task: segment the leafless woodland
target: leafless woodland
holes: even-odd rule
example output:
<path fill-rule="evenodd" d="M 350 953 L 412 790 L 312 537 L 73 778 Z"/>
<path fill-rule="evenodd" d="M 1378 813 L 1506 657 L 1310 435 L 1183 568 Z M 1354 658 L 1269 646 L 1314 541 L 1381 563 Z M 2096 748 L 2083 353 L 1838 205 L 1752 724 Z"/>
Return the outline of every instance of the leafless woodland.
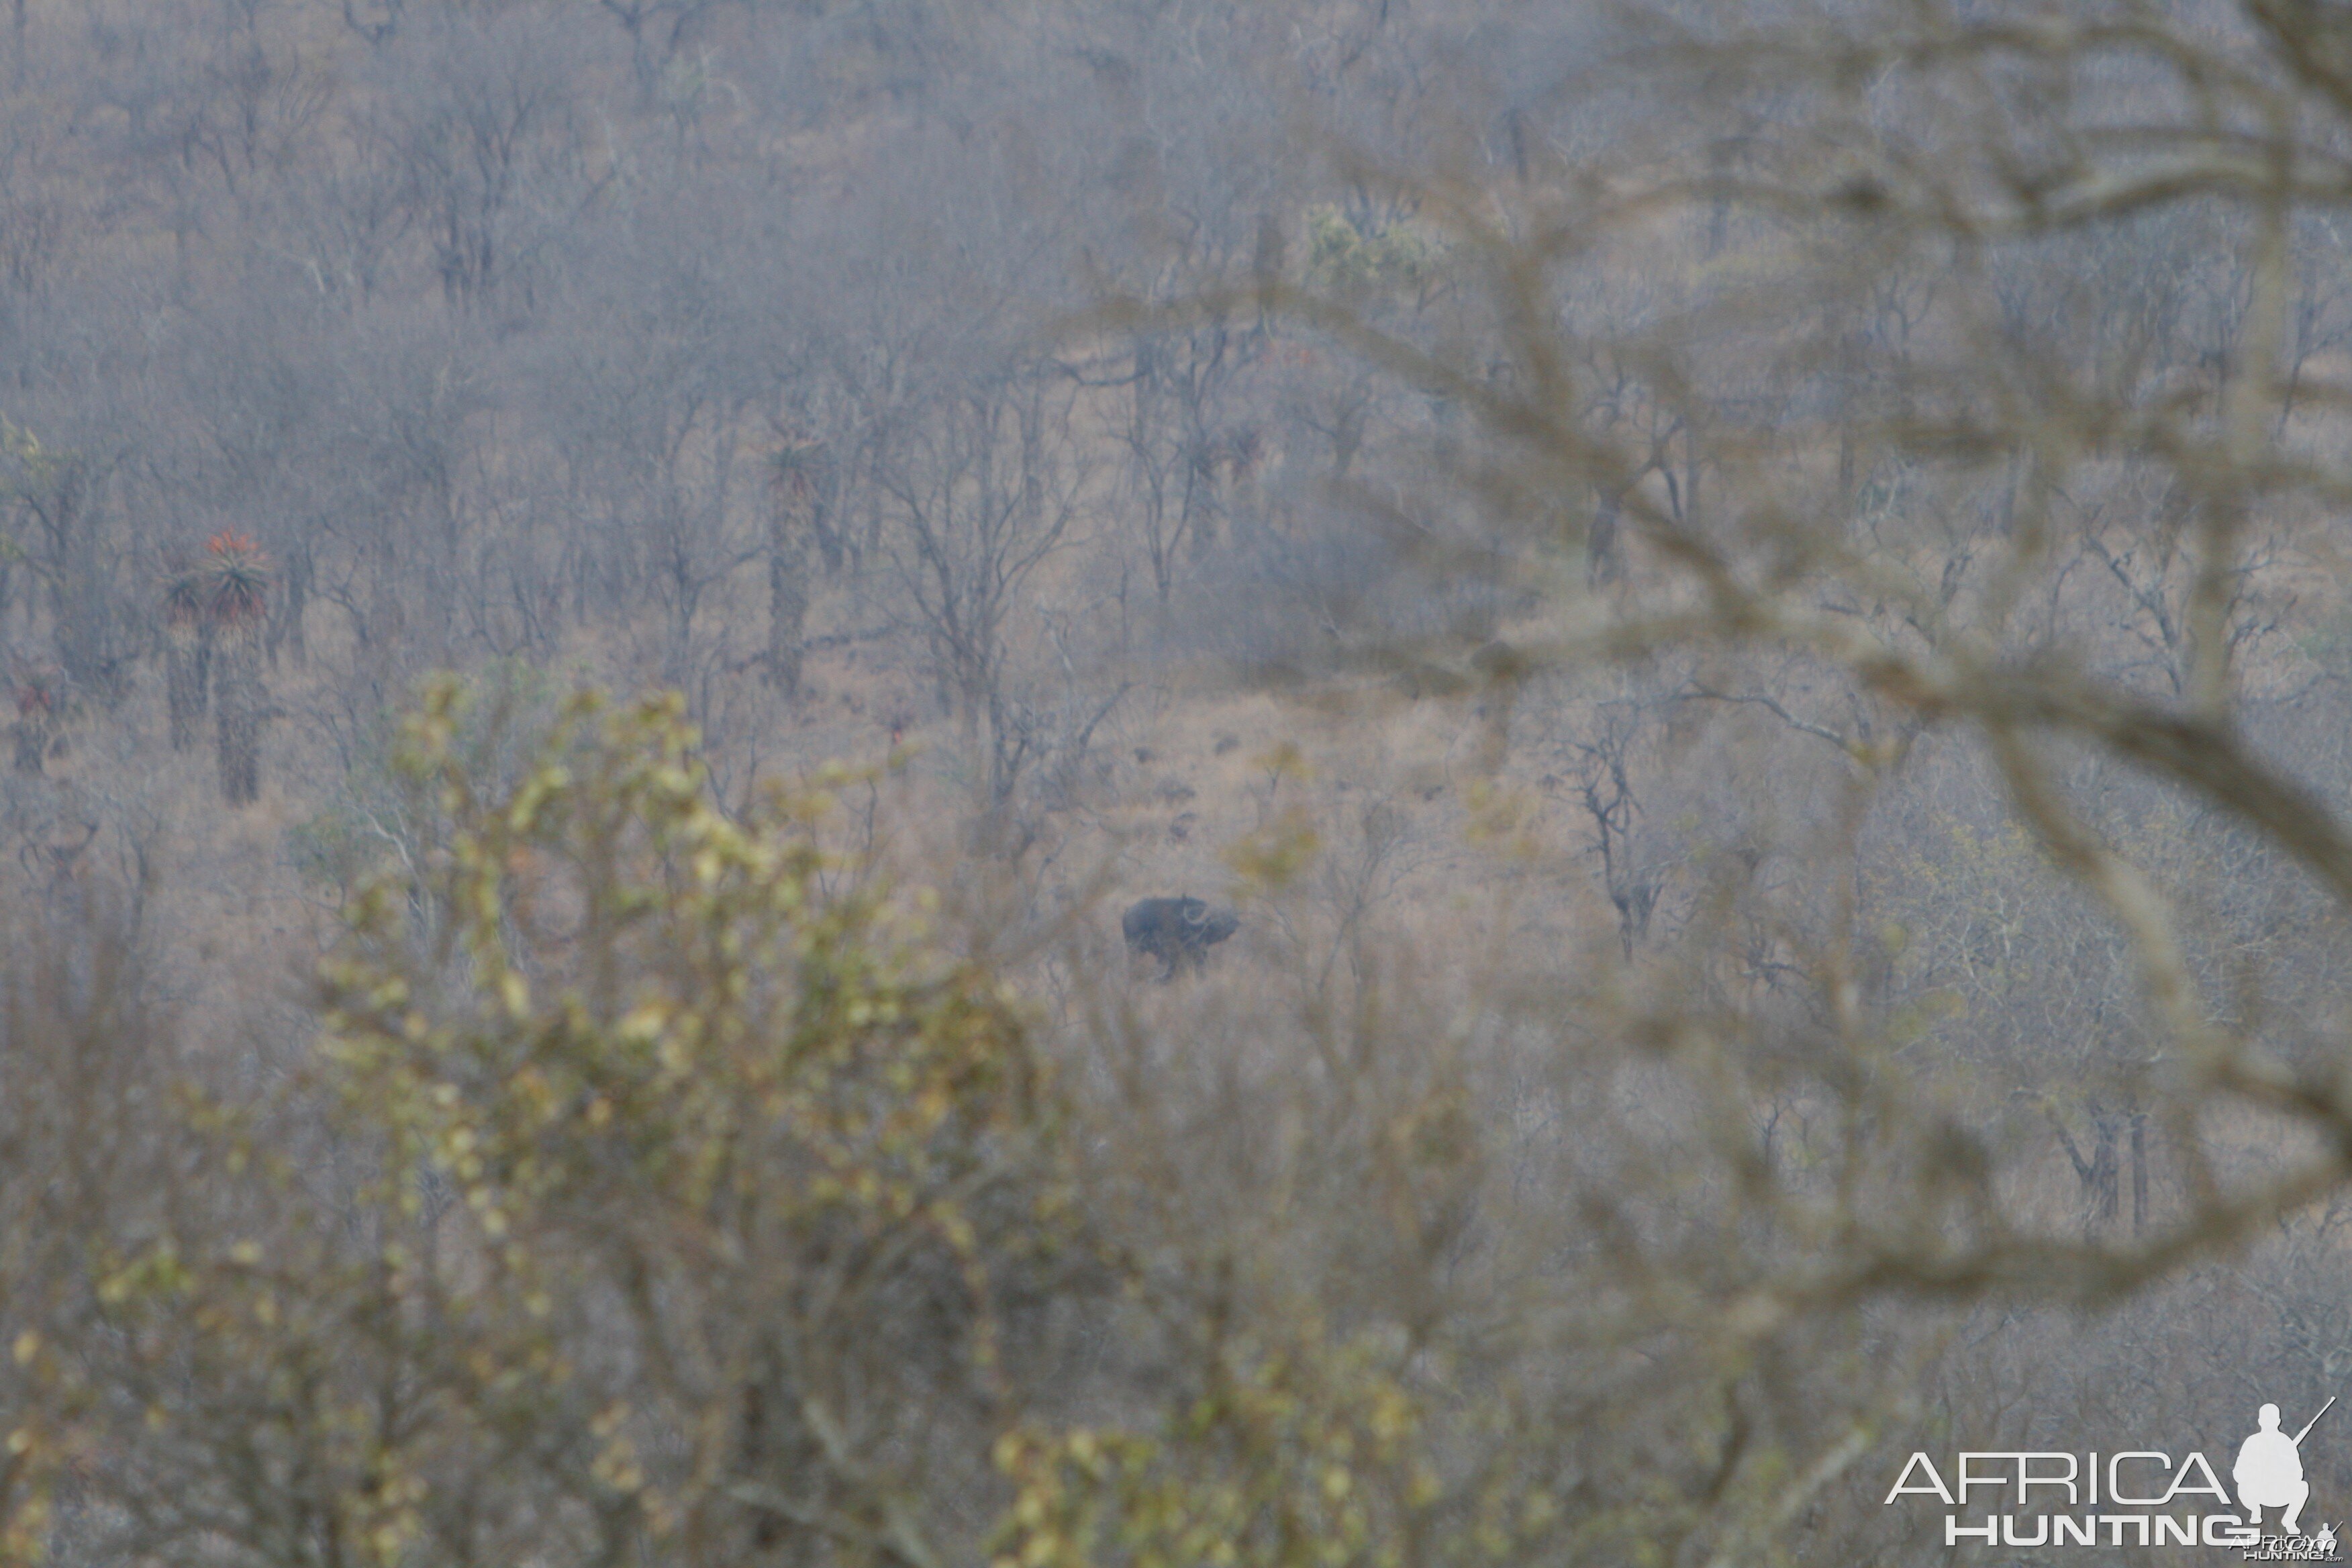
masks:
<path fill-rule="evenodd" d="M 2265 1400 L 2302 1420 L 2352 1373 L 2352 14 L 2326 0 L 12 0 L 0 19 L 0 1564 L 1651 1564 L 1945 1562 L 1942 1511 L 1881 1502 L 1913 1450 L 2231 1451 Z M 1123 951 L 1120 910 L 1186 894 L 1241 917 L 1201 970 Z M 2342 1415 L 2305 1448 L 2316 1521 L 2352 1514 Z"/>

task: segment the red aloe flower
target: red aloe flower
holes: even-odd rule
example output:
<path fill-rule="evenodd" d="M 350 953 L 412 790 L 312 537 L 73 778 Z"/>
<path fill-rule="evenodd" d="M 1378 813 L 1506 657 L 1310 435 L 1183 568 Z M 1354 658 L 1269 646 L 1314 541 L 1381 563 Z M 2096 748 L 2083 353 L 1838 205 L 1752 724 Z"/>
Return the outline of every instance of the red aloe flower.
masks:
<path fill-rule="evenodd" d="M 19 666 L 14 683 L 14 701 L 20 717 L 30 718 L 37 714 L 54 713 L 58 707 L 63 687 L 63 673 L 53 667 Z"/>

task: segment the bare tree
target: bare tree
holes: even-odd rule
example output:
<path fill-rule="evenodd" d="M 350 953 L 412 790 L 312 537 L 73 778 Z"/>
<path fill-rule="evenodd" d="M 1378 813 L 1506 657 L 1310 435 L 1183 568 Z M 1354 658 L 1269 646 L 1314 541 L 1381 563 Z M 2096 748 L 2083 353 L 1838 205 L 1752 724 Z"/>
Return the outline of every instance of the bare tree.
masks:
<path fill-rule="evenodd" d="M 951 390 L 898 440 L 876 479 L 893 504 L 895 527 L 884 543 L 892 572 L 927 642 L 941 702 L 958 715 L 982 760 L 988 800 L 1005 800 L 1030 749 L 1013 713 L 1014 621 L 1025 584 L 1069 536 L 1088 468 L 1073 426 L 1074 393 L 1045 366 L 1017 364 L 978 372 L 970 384 Z"/>

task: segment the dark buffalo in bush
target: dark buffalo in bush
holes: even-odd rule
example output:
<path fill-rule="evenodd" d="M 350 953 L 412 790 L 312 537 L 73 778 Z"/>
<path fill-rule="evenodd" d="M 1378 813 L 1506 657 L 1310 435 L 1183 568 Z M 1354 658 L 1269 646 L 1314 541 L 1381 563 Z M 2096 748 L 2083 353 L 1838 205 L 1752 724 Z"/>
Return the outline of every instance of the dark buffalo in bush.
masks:
<path fill-rule="evenodd" d="M 1231 936 L 1239 928 L 1239 919 L 1230 911 L 1213 910 L 1204 900 L 1191 897 L 1164 897 L 1141 900 L 1125 911 L 1121 930 L 1129 951 L 1159 958 L 1165 966 L 1161 980 L 1172 979 L 1181 966 L 1203 967 L 1209 948 Z"/>

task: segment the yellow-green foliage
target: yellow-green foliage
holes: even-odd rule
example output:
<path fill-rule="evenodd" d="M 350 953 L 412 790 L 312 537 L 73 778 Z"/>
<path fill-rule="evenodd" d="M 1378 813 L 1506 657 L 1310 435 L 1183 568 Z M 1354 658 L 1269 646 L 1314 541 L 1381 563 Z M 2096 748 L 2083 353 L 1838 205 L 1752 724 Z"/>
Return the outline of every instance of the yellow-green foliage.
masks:
<path fill-rule="evenodd" d="M 1429 241 L 1408 226 L 1399 224 L 1376 234 L 1366 234 L 1335 205 L 1325 205 L 1310 207 L 1306 215 L 1309 236 L 1308 279 L 1316 287 L 1339 292 L 1401 290 L 1417 288 L 1428 278 L 1435 263 L 1435 250 Z"/>
<path fill-rule="evenodd" d="M 1315 862 L 1322 847 L 1307 812 L 1301 807 L 1289 807 L 1267 826 L 1228 847 L 1223 853 L 1224 861 L 1244 886 L 1257 892 L 1276 891 L 1292 884 Z"/>
<path fill-rule="evenodd" d="M 0 456 L 4 456 L 23 478 L 22 489 L 45 490 L 53 485 L 60 463 L 75 460 L 71 452 L 61 456 L 44 446 L 34 433 L 0 416 Z"/>
<path fill-rule="evenodd" d="M 805 1214 L 837 1211 L 867 1223 L 913 1220 L 963 1250 L 968 1228 L 948 1190 L 979 1157 L 980 1135 L 1030 1120 L 1046 1084 L 1012 1011 L 979 974 L 941 963 L 874 893 L 826 894 L 827 860 L 808 829 L 831 804 L 824 795 L 773 792 L 747 821 L 731 821 L 711 804 L 675 700 L 653 700 L 609 720 L 583 744 L 577 732 L 599 718 L 593 698 L 572 703 L 538 763 L 501 798 L 483 799 L 450 752 L 458 689 L 441 687 L 411 724 L 399 767 L 436 790 L 455 830 L 426 894 L 447 909 L 436 952 L 420 966 L 403 931 L 416 887 L 387 877 L 359 900 L 350 947 L 324 968 L 330 1050 L 353 1103 L 394 1134 L 404 1165 L 453 1177 L 488 1235 L 502 1236 L 538 1206 L 625 1174 L 635 1192 L 650 1182 L 688 1217 L 733 1197 Z M 425 994 L 439 964 L 462 957 L 467 976 L 461 1005 L 435 1006 Z"/>
<path fill-rule="evenodd" d="M 1083 1568 L 1102 1563 L 1171 1568 L 1200 1564 L 1306 1568 L 1405 1563 L 1441 1489 L 1423 1452 L 1422 1412 L 1370 1343 L 1332 1346 L 1319 1331 L 1307 1328 L 1286 1352 L 1221 1356 L 1211 1390 L 1157 1436 L 1090 1431 L 1010 1433 L 997 1444 L 998 1465 L 1015 1484 L 1016 1497 L 996 1543 L 995 1568 Z"/>
<path fill-rule="evenodd" d="M 988 1404 L 998 1385 L 996 1276 L 1049 1254 L 1066 1226 L 1053 1081 L 1007 993 L 925 939 L 921 900 L 863 887 L 817 841 L 827 796 L 777 789 L 740 820 L 714 807 L 675 699 L 608 712 L 594 697 L 574 699 L 509 784 L 491 787 L 462 758 L 467 696 L 454 681 L 435 687 L 405 727 L 394 770 L 438 821 L 426 853 L 378 875 L 352 902 L 348 937 L 320 968 L 318 1076 L 343 1151 L 367 1173 L 341 1201 L 313 1201 L 319 1171 L 278 1157 L 246 1114 L 192 1101 L 194 1131 L 211 1152 L 198 1192 L 254 1225 L 242 1237 L 218 1212 L 94 1258 L 90 1292 L 120 1330 L 119 1399 L 146 1401 L 152 1469 L 234 1498 L 221 1508 L 257 1533 L 322 1532 L 338 1552 L 384 1563 L 422 1560 L 436 1533 L 462 1527 L 483 1552 L 522 1540 L 550 1563 L 669 1542 L 677 1562 L 711 1561 L 761 1520 L 787 1520 L 839 1542 L 919 1541 L 934 1501 L 859 1447 L 866 1433 L 933 1421 L 931 1400 Z M 41 1510 L 0 1490 L 0 1516 L 26 1558 Z M 68 1439 L 26 1421 L 18 1447 L 62 1453 Z M 765 1448 L 744 1411 L 771 1393 Z M 990 1433 L 971 1436 L 978 1470 Z"/>
<path fill-rule="evenodd" d="M 973 1374 L 985 1382 L 993 1356 L 988 1255 L 1019 1253 L 1054 1226 L 1063 1194 L 1027 1157 L 1050 1140 L 1050 1079 L 1007 1000 L 982 975 L 925 947 L 919 921 L 869 891 L 831 894 L 813 828 L 831 805 L 824 795 L 777 790 L 740 822 L 712 805 L 676 700 L 655 700 L 607 719 L 592 698 L 571 704 L 539 759 L 507 793 L 485 799 L 453 754 L 458 689 L 440 687 L 409 726 L 399 770 L 436 795 L 453 831 L 429 885 L 387 877 L 359 900 L 351 944 L 324 969 L 328 1053 L 352 1110 L 389 1136 L 393 1157 L 381 1197 L 415 1212 L 428 1173 L 456 1185 L 486 1240 L 486 1271 L 528 1363 L 531 1320 L 550 1318 L 561 1292 L 593 1289 L 597 1232 L 623 1232 L 620 1287 L 663 1293 L 655 1315 L 700 1294 L 706 1336 L 758 1331 L 758 1293 L 793 1289 L 796 1257 L 859 1258 L 846 1289 L 879 1292 L 899 1270 L 938 1263 L 964 1285 L 961 1309 L 928 1331 L 952 1338 L 960 1322 Z M 711 1476 L 727 1460 L 717 1437 L 664 1495 L 636 1458 L 625 1405 L 608 1403 L 591 1421 L 595 1479 L 640 1501 L 656 1530 L 712 1504 Z M 996 1213 L 1008 1233 L 983 1237 L 968 1205 L 1004 1183 L 1021 1185 L 1026 1212 Z M 435 950 L 419 951 L 405 913 L 425 900 L 444 907 Z M 466 982 L 436 1002 L 436 976 L 455 964 Z M 732 1415 L 675 1409 L 661 1426 Z"/>
<path fill-rule="evenodd" d="M 1414 1352 L 1393 1327 L 1333 1332 L 1311 1290 L 1219 1313 L 1194 1364 L 1113 1432 L 1070 1425 L 1040 1321 L 1066 1264 L 1123 1278 L 1153 1310 L 1183 1309 L 1135 1258 L 1176 1238 L 1100 1234 L 1108 1214 L 1074 1188 L 1076 1117 L 1006 988 L 927 936 L 924 899 L 880 890 L 824 847 L 824 793 L 778 789 L 740 817 L 715 805 L 675 698 L 611 710 L 589 695 L 566 703 L 535 747 L 484 745 L 467 688 L 441 683 L 406 722 L 392 766 L 417 831 L 349 903 L 347 935 L 320 968 L 315 1065 L 283 1108 L 184 1098 L 188 1203 L 89 1247 L 87 1289 L 105 1331 L 70 1347 L 25 1336 L 6 1368 L 39 1406 L 0 1426 L 0 1563 L 31 1561 L 60 1468 L 100 1447 L 207 1506 L 267 1561 L 622 1561 L 691 1564 L 757 1561 L 795 1540 L 812 1562 L 947 1563 L 986 1541 L 1002 1564 L 1366 1564 L 1507 1561 L 1562 1528 L 1530 1468 L 1471 1430 L 1499 1411 L 1454 1395 L 1440 1428 L 1409 1375 Z M 1383 1145 L 1413 1169 L 1463 1166 L 1475 1133 L 1444 1093 L 1391 1122 Z M 264 1124 L 315 1134 L 324 1108 L 333 1152 L 278 1147 Z"/>

